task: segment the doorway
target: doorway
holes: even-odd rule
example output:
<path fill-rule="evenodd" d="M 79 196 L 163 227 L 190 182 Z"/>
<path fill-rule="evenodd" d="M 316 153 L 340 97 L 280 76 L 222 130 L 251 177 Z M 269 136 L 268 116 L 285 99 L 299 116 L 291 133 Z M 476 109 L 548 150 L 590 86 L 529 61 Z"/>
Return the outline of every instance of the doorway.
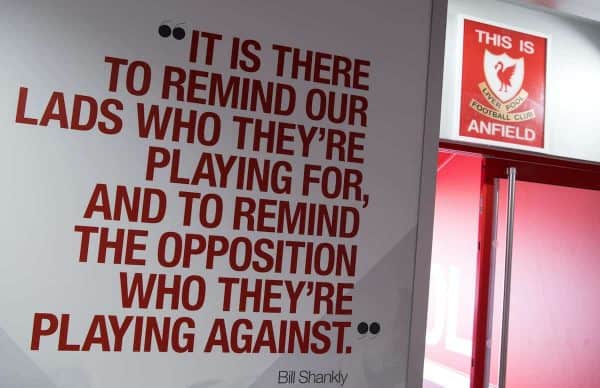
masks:
<path fill-rule="evenodd" d="M 600 306 L 595 302 L 600 293 L 600 237 L 600 173 L 597 166 L 527 156 L 503 154 L 479 154 L 442 150 L 439 157 L 426 354 L 423 386 L 427 388 L 450 387 L 595 387 L 600 386 L 600 322 Z M 508 170 L 513 171 L 514 179 L 509 181 Z M 510 269 L 505 265 L 510 252 Z"/>

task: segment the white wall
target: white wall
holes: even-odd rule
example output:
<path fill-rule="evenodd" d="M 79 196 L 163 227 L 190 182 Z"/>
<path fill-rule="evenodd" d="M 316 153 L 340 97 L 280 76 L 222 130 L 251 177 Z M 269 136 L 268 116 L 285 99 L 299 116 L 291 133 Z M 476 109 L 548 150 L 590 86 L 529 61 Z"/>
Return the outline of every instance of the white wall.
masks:
<path fill-rule="evenodd" d="M 388 387 L 419 387 L 423 356 L 436 157 L 440 102 L 443 46 L 444 0 L 348 0 L 283 2 L 270 0 L 248 2 L 236 0 L 176 1 L 94 0 L 5 1 L 0 16 L 0 52 L 5 53 L 0 80 L 0 215 L 0 388 L 154 388 L 256 388 L 279 387 L 279 370 L 339 371 L 348 373 L 347 388 Z M 232 229 L 233 200 L 240 195 L 300 202 L 307 198 L 296 190 L 288 195 L 235 189 L 232 182 L 221 189 L 204 184 L 190 187 L 170 182 L 167 170 L 152 179 L 145 178 L 149 146 L 182 149 L 182 170 L 192 171 L 201 151 L 252 157 L 262 160 L 288 160 L 293 166 L 294 190 L 300 187 L 304 163 L 345 167 L 346 163 L 324 160 L 324 143 L 317 144 L 311 156 L 277 155 L 267 151 L 238 150 L 233 114 L 255 115 L 234 107 L 205 106 L 160 98 L 161 75 L 164 65 L 242 76 L 250 75 L 229 68 L 228 52 L 233 37 L 256 40 L 262 43 L 263 67 L 250 76 L 258 80 L 290 83 L 303 98 L 314 85 L 301 79 L 277 78 L 270 45 L 275 43 L 372 60 L 368 91 L 369 107 L 368 128 L 354 128 L 366 132 L 365 163 L 357 166 L 364 174 L 364 192 L 370 194 L 369 207 L 351 203 L 361 209 L 360 235 L 354 239 L 360 255 L 355 276 L 327 277 L 328 282 L 353 282 L 352 315 L 315 313 L 307 296 L 296 312 L 273 314 L 264 312 L 224 311 L 222 287 L 217 284 L 218 276 L 240 276 L 253 281 L 270 277 L 295 281 L 320 279 L 298 273 L 235 273 L 225 260 L 208 270 L 200 258 L 189 268 L 163 268 L 156 259 L 159 236 L 168 231 L 260 238 L 320 241 L 334 238 Z M 38 351 L 31 346 L 33 319 L 35 313 L 71 314 L 69 343 L 82 343 L 93 315 L 192 316 L 197 343 L 193 352 L 179 354 L 172 351 L 139 353 L 125 347 L 122 352 L 104 352 L 95 345 L 91 352 L 58 351 L 56 335 L 45 337 Z M 351 324 L 347 331 L 348 353 L 329 352 L 323 355 L 271 352 L 262 348 L 260 354 L 237 354 L 219 350 L 203 351 L 215 319 L 223 317 L 228 322 L 249 318 L 258 327 L 263 321 L 341 319 Z M 53 91 L 64 91 L 69 109 L 76 93 L 101 99 L 116 98 L 123 102 L 123 131 L 113 137 L 98 132 L 61 129 L 56 120 L 44 127 L 15 120 L 20 87 L 29 87 L 26 116 L 40 118 Z M 201 311 L 168 310 L 156 306 L 126 308 L 121 299 L 119 271 L 186 275 L 201 274 L 207 281 L 207 300 Z M 137 131 L 136 102 L 216 112 L 223 118 L 222 139 L 213 147 L 141 138 Z M 161 188 L 170 201 L 166 219 L 159 224 L 110 220 L 98 214 L 89 219 L 82 216 L 96 183 Z M 140 267 L 78 262 L 81 237 L 73 231 L 76 224 L 112 228 L 134 228 L 148 230 L 146 264 Z M 116 92 L 109 92 L 106 56 L 148 61 L 152 69 L 152 86 L 147 96 L 135 97 L 120 86 Z M 216 192 L 226 201 L 224 223 L 216 229 L 182 225 L 183 208 L 178 191 Z M 224 44 L 218 46 L 212 66 L 187 61 L 192 29 L 222 34 Z M 189 35 L 182 41 L 160 37 L 156 29 L 167 20 L 184 23 Z M 297 111 L 284 120 L 330 128 L 331 122 L 308 120 L 299 103 Z M 379 335 L 360 335 L 355 328 L 362 321 L 381 323 Z M 346 202 L 311 193 L 310 201 L 332 205 Z M 435 12 L 434 49 L 430 48 L 432 6 Z M 281 118 L 258 112 L 264 120 Z M 352 92 L 338 85 L 331 90 Z M 282 305 L 291 305 L 285 296 Z"/>
<path fill-rule="evenodd" d="M 600 105 L 598 101 L 598 92 L 600 88 L 600 24 L 586 20 L 556 15 L 503 2 L 488 0 L 450 0 L 448 6 L 447 33 L 440 135 L 443 139 L 530 151 L 535 151 L 560 157 L 600 162 Z M 460 102 L 460 63 L 462 44 L 459 22 L 460 16 L 473 17 L 494 23 L 498 23 L 535 33 L 549 36 L 546 102 L 545 147 L 542 151 L 528 147 L 463 137 L 458 136 L 458 125 Z"/>

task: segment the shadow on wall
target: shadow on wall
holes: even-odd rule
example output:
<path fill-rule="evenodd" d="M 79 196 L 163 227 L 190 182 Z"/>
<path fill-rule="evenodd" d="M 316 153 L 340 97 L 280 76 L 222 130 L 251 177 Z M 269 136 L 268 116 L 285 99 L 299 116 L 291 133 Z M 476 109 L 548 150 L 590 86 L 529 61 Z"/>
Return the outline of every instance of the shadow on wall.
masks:
<path fill-rule="evenodd" d="M 0 388 L 58 388 L 45 373 L 44 374 L 37 364 L 32 360 L 12 341 L 4 330 L 0 327 L 0 361 Z M 81 385 L 80 388 L 87 388 L 87 385 Z"/>

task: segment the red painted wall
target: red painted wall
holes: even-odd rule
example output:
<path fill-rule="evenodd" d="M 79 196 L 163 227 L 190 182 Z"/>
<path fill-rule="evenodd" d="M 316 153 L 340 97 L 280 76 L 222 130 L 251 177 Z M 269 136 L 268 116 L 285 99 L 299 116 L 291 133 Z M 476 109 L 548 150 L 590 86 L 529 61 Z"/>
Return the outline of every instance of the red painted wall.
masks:
<path fill-rule="evenodd" d="M 463 155 L 440 152 L 438 163 L 432 256 L 432 267 L 429 306 L 424 386 L 468 387 L 471 356 L 477 247 L 481 158 Z"/>

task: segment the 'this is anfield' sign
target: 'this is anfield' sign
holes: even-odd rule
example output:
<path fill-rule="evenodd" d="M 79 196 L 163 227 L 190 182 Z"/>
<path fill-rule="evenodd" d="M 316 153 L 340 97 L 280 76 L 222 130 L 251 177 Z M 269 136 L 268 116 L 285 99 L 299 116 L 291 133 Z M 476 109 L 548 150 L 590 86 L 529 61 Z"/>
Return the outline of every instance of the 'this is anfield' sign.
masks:
<path fill-rule="evenodd" d="M 464 19 L 461 108 L 460 121 L 460 135 L 464 136 L 543 148 L 544 144 L 544 122 L 547 38 L 542 37 L 488 24 Z"/>

